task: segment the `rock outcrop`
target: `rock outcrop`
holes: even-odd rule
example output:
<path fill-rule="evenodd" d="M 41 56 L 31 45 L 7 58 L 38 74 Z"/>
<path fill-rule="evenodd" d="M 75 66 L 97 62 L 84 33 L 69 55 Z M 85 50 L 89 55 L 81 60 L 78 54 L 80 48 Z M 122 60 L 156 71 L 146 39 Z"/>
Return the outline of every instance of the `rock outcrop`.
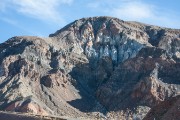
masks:
<path fill-rule="evenodd" d="M 0 45 L 0 109 L 4 110 L 20 112 L 29 112 L 34 114 L 78 117 L 110 119 L 142 119 L 148 112 L 151 108 L 172 97 L 177 97 L 180 93 L 180 30 L 165 28 L 143 24 L 135 22 L 128 22 L 120 20 L 116 18 L 106 17 L 94 17 L 90 18 L 84 18 L 73 22 L 46 38 L 26 36 L 13 37 Z"/>
<path fill-rule="evenodd" d="M 170 120 L 170 119 L 174 120 L 178 120 L 180 115 L 180 96 L 175 96 L 177 97 L 173 97 L 166 100 L 162 102 L 156 106 L 151 109 L 145 117 L 144 120 L 151 120 L 155 119 L 162 120 Z"/>

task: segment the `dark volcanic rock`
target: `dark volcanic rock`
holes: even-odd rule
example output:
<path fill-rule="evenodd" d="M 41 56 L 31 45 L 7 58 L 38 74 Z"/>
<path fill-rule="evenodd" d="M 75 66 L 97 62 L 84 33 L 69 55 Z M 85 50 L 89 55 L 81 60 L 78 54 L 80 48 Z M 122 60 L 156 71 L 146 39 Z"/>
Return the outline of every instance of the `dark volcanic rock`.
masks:
<path fill-rule="evenodd" d="M 0 109 L 5 110 L 21 112 L 29 112 L 34 114 L 55 115 L 62 115 L 74 117 L 89 117 L 94 119 L 99 117 L 103 119 L 107 116 L 107 119 L 142 119 L 148 112 L 152 108 L 160 103 L 180 94 L 180 30 L 177 30 L 142 24 L 135 22 L 128 22 L 120 20 L 116 18 L 106 17 L 94 17 L 90 18 L 84 18 L 73 22 L 46 38 L 25 36 L 19 37 L 14 37 L 5 42 L 0 45 Z"/>

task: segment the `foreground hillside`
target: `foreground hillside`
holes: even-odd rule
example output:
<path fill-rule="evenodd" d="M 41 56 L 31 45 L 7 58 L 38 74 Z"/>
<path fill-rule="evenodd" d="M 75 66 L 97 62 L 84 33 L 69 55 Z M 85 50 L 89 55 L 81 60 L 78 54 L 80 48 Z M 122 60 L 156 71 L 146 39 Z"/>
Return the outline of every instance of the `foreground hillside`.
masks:
<path fill-rule="evenodd" d="M 94 17 L 90 18 L 84 18 L 73 22 L 64 27 L 53 34 L 50 34 L 48 38 L 44 38 L 29 36 L 21 36 L 11 38 L 0 45 L 0 110 L 6 111 L 25 112 L 47 116 L 49 115 L 64 116 L 68 116 L 72 118 L 111 119 L 148 119 L 152 110 L 153 110 L 159 105 L 166 101 L 175 97 L 179 97 L 180 93 L 180 30 L 177 30 L 142 24 L 135 22 L 126 22 L 116 18 L 106 17 Z M 172 106 L 178 106 L 177 103 Z M 166 116 L 170 115 L 167 112 Z M 155 118 L 159 116 L 152 116 Z"/>
<path fill-rule="evenodd" d="M 22 113 L 8 112 L 2 112 L 1 110 L 0 115 L 0 120 L 70 120 L 72 119 L 68 119 L 64 117 L 50 116 L 44 116 L 32 114 Z"/>

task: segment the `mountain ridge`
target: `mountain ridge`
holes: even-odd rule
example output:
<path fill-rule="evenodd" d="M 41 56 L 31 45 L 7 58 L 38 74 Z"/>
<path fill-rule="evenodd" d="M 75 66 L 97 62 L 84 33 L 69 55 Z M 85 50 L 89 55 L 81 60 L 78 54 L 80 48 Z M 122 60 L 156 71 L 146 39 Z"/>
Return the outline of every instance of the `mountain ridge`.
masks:
<path fill-rule="evenodd" d="M 180 30 L 171 29 L 154 26 L 146 26 L 145 24 L 128 22 L 110 17 L 91 17 L 89 18 L 83 18 L 75 21 L 45 38 L 28 36 L 14 37 L 5 42 L 0 45 L 0 99 L 0 109 L 3 110 L 21 112 L 29 112 L 34 114 L 49 115 L 68 116 L 76 118 L 81 117 L 85 117 L 95 119 L 99 118 L 104 119 L 143 119 L 151 108 L 172 97 L 179 96 L 180 86 L 180 77 L 178 73 L 180 73 Z"/>

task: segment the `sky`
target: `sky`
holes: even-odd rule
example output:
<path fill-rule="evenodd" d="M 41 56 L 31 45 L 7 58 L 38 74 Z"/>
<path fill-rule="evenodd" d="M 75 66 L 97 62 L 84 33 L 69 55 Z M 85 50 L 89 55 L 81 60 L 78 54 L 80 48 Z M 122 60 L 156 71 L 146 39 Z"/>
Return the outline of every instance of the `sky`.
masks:
<path fill-rule="evenodd" d="M 23 35 L 33 36 L 48 37 L 48 35 L 55 32 L 73 21 L 84 17 L 105 16 L 109 16 L 116 17 L 123 20 L 130 21 L 136 21 L 148 24 L 156 25 L 160 26 L 165 27 L 180 29 L 180 0 L 0 0 L 0 43 L 5 41 L 14 36 L 25 36 Z"/>

